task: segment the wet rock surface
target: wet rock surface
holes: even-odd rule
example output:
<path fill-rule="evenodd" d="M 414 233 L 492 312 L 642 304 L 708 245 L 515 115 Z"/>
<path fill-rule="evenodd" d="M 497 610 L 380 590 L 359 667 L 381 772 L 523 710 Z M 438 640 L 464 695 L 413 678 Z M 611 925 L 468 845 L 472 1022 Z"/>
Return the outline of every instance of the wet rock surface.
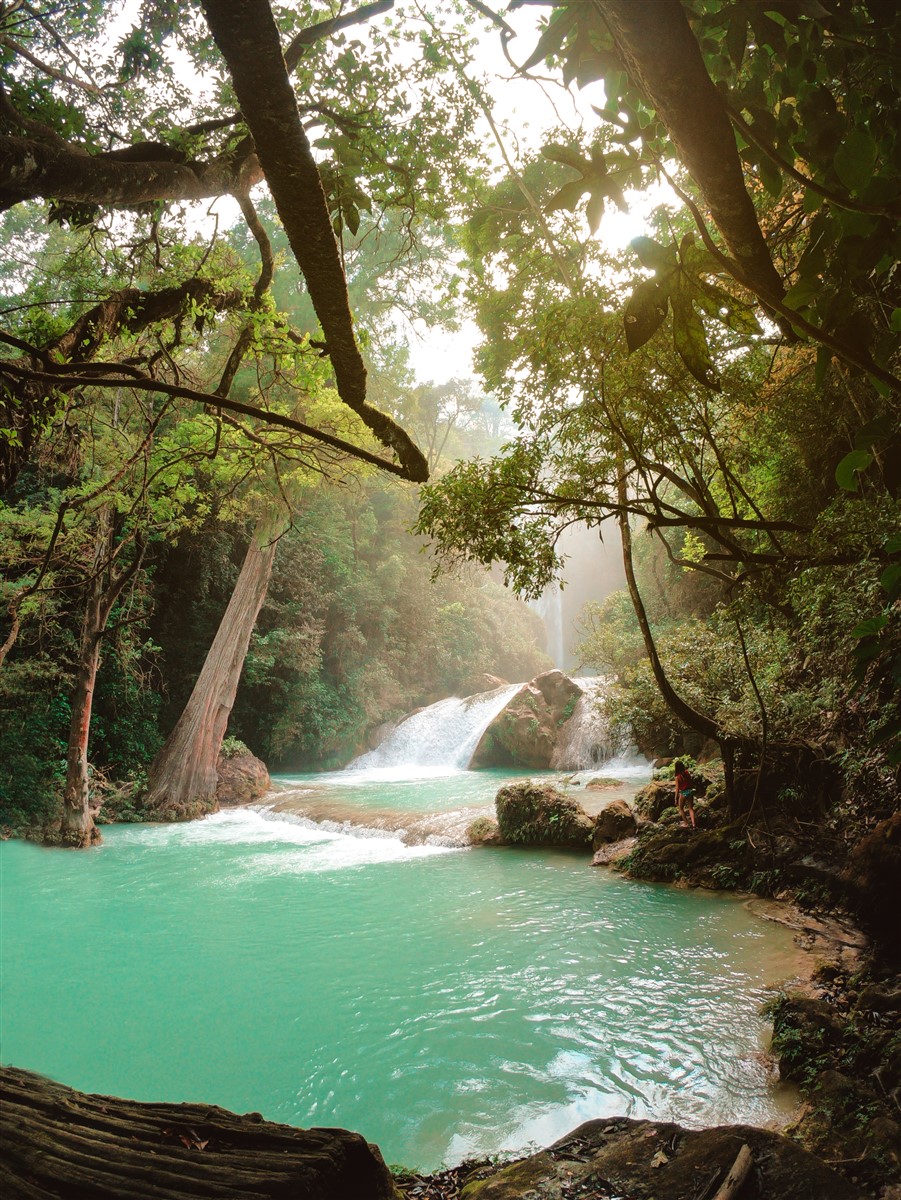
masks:
<path fill-rule="evenodd" d="M 633 835 L 637 829 L 637 821 L 630 805 L 623 800 L 612 800 L 596 817 L 592 837 L 592 849 L 596 851 L 602 846 L 609 843 L 618 842 Z"/>
<path fill-rule="evenodd" d="M 627 837 L 621 840 L 605 844 L 596 849 L 592 859 L 592 866 L 610 866 L 618 863 L 627 857 L 637 844 L 637 839 L 633 837 Z"/>

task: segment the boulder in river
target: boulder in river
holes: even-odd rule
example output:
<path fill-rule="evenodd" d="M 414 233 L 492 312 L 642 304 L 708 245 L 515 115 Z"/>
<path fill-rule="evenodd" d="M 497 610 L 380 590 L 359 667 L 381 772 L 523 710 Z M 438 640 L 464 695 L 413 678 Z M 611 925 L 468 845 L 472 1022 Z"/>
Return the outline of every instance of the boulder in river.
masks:
<path fill-rule="evenodd" d="M 470 761 L 471 768 L 513 766 L 537 769 L 550 767 L 561 729 L 571 715 L 583 692 L 578 685 L 560 670 L 553 670 L 539 675 L 520 689 L 485 729 Z"/>
<path fill-rule="evenodd" d="M 220 807 L 230 807 L 252 802 L 260 798 L 271 789 L 271 781 L 265 762 L 248 752 L 226 756 L 220 754 L 217 763 L 217 776 L 216 799 Z"/>
<path fill-rule="evenodd" d="M 630 806 L 625 800 L 615 799 L 605 806 L 595 818 L 592 840 L 592 849 L 596 851 L 605 844 L 616 842 L 631 836 L 636 832 L 637 826 L 636 818 Z"/>
<path fill-rule="evenodd" d="M 499 790 L 496 797 L 496 809 L 500 834 L 506 843 L 552 846 L 589 847 L 595 823 L 577 802 L 552 785 L 531 781 L 509 784 Z"/>

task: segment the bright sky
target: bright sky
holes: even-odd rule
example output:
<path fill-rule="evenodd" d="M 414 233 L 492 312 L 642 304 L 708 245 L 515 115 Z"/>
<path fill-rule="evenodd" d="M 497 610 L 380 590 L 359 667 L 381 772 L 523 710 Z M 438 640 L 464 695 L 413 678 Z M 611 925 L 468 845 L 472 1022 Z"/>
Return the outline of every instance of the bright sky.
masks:
<path fill-rule="evenodd" d="M 500 33 L 473 10 L 473 34 L 479 38 L 476 50 L 476 68 L 490 80 L 489 88 L 494 100 L 493 118 L 502 131 L 507 151 L 515 160 L 521 153 L 537 149 L 547 137 L 547 131 L 562 124 L 576 129 L 581 121 L 591 130 L 600 123 L 591 106 L 604 104 L 603 85 L 594 83 L 583 90 L 565 89 L 549 76 L 540 80 L 519 78 L 502 53 Z M 453 377 L 472 377 L 472 355 L 478 341 L 478 329 L 469 321 L 457 332 L 421 327 L 409 330 L 410 359 L 420 382 L 445 382 Z M 648 231 L 647 217 L 668 195 L 660 189 L 653 194 L 626 193 L 630 211 L 624 214 L 609 203 L 596 237 L 611 249 L 623 249 L 637 235 Z M 547 17 L 549 9 L 530 6 L 506 14 L 503 0 L 493 6 L 518 35 L 508 43 L 514 64 L 526 61 L 537 43 L 542 19 Z M 211 231 L 211 215 L 217 216 L 220 230 L 241 219 L 237 204 L 231 197 L 222 197 L 209 204 L 198 205 L 192 224 L 207 237 Z M 127 0 L 109 28 L 109 42 L 114 45 L 134 25 L 139 16 L 140 0 Z M 403 14 L 404 0 L 399 0 L 390 16 L 395 20 Z M 486 145 L 494 142 L 486 121 L 481 122 Z M 365 25 L 352 30 L 350 35 L 364 37 Z M 191 66 L 185 61 L 185 75 L 193 74 Z M 500 153 L 493 151 L 500 168 Z"/>

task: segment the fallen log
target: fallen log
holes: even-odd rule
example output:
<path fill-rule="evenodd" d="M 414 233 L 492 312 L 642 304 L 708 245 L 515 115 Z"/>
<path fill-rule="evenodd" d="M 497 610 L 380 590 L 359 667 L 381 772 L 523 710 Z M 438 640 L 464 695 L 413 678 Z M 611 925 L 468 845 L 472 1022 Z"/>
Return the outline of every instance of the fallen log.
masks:
<path fill-rule="evenodd" d="M 192 1200 L 349 1200 L 396 1200 L 397 1191 L 377 1147 L 369 1145 L 361 1135 L 338 1129 L 301 1129 L 269 1122 L 256 1113 L 240 1116 L 213 1105 L 144 1103 L 82 1093 L 20 1068 L 0 1068 L 0 1192 L 6 1200 Z"/>
<path fill-rule="evenodd" d="M 743 1144 L 726 1178 L 714 1196 L 714 1200 L 733 1200 L 743 1185 L 751 1169 L 752 1163 L 752 1154 L 750 1148 L 747 1144 Z"/>

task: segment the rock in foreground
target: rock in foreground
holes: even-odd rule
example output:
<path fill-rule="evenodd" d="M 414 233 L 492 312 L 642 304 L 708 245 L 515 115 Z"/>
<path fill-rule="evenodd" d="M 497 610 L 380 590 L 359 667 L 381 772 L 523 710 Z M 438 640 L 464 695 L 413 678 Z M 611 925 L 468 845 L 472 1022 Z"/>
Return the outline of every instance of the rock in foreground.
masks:
<path fill-rule="evenodd" d="M 136 1103 L 109 1097 L 87 1095 L 18 1068 L 1 1068 L 0 1073 L 0 1189 L 5 1200 L 133 1200 L 154 1196 L 158 1200 L 276 1200 L 394 1200 L 398 1192 L 377 1148 L 367 1144 L 361 1135 L 338 1129 L 299 1129 L 265 1121 L 257 1114 L 239 1116 L 215 1106 L 199 1104 Z"/>
<path fill-rule="evenodd" d="M 570 1200 L 577 1197 L 593 1200 L 695 1200 L 702 1196 L 712 1197 L 728 1176 L 743 1145 L 751 1151 L 751 1169 L 739 1193 L 742 1200 L 858 1200 L 866 1194 L 811 1154 L 777 1133 L 748 1126 L 725 1126 L 701 1130 L 686 1130 L 675 1124 L 614 1118 L 586 1123 L 546 1150 L 498 1171 L 492 1178 L 472 1181 L 462 1188 L 460 1200 Z"/>

